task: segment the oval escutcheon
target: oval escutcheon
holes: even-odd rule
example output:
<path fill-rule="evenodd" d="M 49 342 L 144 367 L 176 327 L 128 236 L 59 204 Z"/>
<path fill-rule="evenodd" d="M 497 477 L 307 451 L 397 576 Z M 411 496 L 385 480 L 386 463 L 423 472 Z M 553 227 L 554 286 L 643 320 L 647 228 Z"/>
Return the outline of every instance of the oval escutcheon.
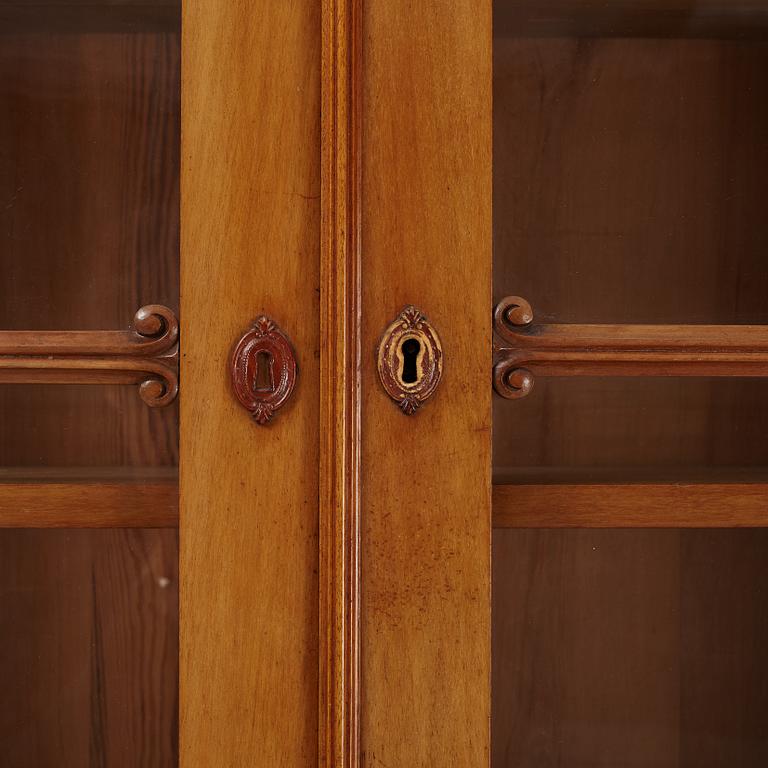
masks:
<path fill-rule="evenodd" d="M 405 415 L 412 415 L 434 393 L 440 381 L 443 365 L 443 352 L 438 334 L 419 309 L 411 305 L 403 309 L 397 317 L 386 329 L 379 344 L 377 359 L 379 377 L 386 392 L 399 406 Z"/>
<path fill-rule="evenodd" d="M 276 411 L 283 406 L 293 391 L 297 376 L 297 365 L 293 349 L 287 337 L 271 318 L 263 315 L 256 319 L 251 327 L 238 341 L 232 353 L 230 367 L 233 391 L 240 404 L 248 410 L 255 422 L 263 426 L 270 421 Z"/>

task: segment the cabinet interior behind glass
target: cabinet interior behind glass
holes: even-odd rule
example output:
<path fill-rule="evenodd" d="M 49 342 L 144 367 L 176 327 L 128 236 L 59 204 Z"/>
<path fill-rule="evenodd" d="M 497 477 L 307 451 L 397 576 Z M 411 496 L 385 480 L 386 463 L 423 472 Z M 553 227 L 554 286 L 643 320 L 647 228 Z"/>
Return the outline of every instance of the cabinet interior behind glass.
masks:
<path fill-rule="evenodd" d="M 768 4 L 655 0 L 610 3 L 495 0 L 494 7 L 494 300 L 513 293 L 529 299 L 539 322 L 768 324 L 768 225 L 765 214 L 768 179 Z M 768 640 L 764 586 L 768 570 L 764 531 L 510 530 L 494 531 L 493 766 L 700 766 L 765 765 L 768 754 L 760 720 L 768 710 L 768 669 L 758 648 Z M 760 481 L 768 464 L 768 387 L 761 379 L 538 379 L 534 393 L 519 401 L 494 400 L 494 479 L 495 483 Z"/>

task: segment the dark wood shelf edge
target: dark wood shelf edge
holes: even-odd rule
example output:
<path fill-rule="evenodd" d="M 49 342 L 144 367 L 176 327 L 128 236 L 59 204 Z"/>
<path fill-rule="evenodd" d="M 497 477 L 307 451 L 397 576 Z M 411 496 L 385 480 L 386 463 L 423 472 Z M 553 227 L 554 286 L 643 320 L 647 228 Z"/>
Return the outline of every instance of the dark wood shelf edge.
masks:
<path fill-rule="evenodd" d="M 114 482 L 92 481 L 63 483 L 61 482 L 0 482 L 0 528 L 176 528 L 179 522 L 178 483 L 173 481 L 131 482 Z"/>
<path fill-rule="evenodd" d="M 754 3 L 736 2 L 718 2 L 694 9 L 679 2 L 650 3 L 632 0 L 614 3 L 596 2 L 579 3 L 574 0 L 562 0 L 542 8 L 539 3 L 528 0 L 496 3 L 494 9 L 494 37 L 540 37 L 544 38 L 565 37 L 583 38 L 596 37 L 673 38 L 677 39 L 698 38 L 746 40 L 768 40 L 768 5 L 758 8 Z"/>
<path fill-rule="evenodd" d="M 39 33 L 78 34 L 121 33 L 166 33 L 179 34 L 181 27 L 181 14 L 180 5 L 160 3 L 151 5 L 142 3 L 54 3 L 0 3 L 0 34 L 35 34 Z"/>
<path fill-rule="evenodd" d="M 554 484 L 577 485 L 623 485 L 641 484 L 668 485 L 731 484 L 735 483 L 750 484 L 768 483 L 768 467 L 760 465 L 748 466 L 680 466 L 676 465 L 658 466 L 635 465 L 631 466 L 551 466 L 496 466 L 493 471 L 493 485 L 550 485 Z"/>
<path fill-rule="evenodd" d="M 28 482 L 40 484 L 48 484 L 53 483 L 66 484 L 86 482 L 107 484 L 144 483 L 178 483 L 178 467 L 159 465 L 154 466 L 140 465 L 133 466 L 127 465 L 86 466 L 74 465 L 72 466 L 18 466 L 0 467 L 0 483 L 17 483 Z"/>
<path fill-rule="evenodd" d="M 493 528 L 700 528 L 768 527 L 768 484 L 760 483 L 677 484 L 673 483 L 615 484 L 493 485 Z"/>

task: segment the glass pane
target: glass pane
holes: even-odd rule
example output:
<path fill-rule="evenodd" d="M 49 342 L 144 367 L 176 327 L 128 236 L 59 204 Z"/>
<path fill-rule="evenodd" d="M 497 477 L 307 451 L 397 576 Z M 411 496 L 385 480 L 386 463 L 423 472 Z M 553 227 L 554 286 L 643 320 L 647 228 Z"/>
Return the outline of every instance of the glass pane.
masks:
<path fill-rule="evenodd" d="M 714 482 L 768 480 L 768 384 L 764 379 L 694 378 L 537 378 L 534 390 L 526 397 L 512 401 L 494 398 L 494 482 L 582 482 L 656 480 Z"/>
<path fill-rule="evenodd" d="M 3 256 L 0 285 L 0 330 L 127 330 L 138 307 L 159 302 L 178 312 L 180 45 L 178 8 L 161 4 L 59 4 L 48 6 L 3 5 L 0 41 L 0 241 Z M 0 430 L 4 436 L 0 459 L 7 472 L 19 467 L 171 467 L 177 463 L 177 406 L 148 410 L 133 387 L 5 385 L 0 387 Z"/>
<path fill-rule="evenodd" d="M 171 767 L 177 765 L 178 600 L 177 577 L 178 538 L 175 531 L 0 530 L 0 677 L 3 682 L 0 698 L 0 741 L 3 746 L 3 765 L 15 768 L 53 768 L 59 766 Z"/>
<path fill-rule="evenodd" d="M 496 768 L 759 768 L 767 763 L 768 666 L 762 661 L 768 636 L 768 529 L 618 529 L 629 524 L 669 525 L 668 515 L 683 511 L 689 521 L 729 521 L 748 497 L 755 520 L 768 493 L 768 378 L 537 377 L 532 393 L 519 399 L 494 401 L 494 482 L 526 485 L 525 498 L 520 487 L 497 488 L 493 552 L 492 765 Z M 494 0 L 494 296 L 520 295 L 532 303 L 536 324 L 768 324 L 768 218 L 768 2 L 643 0 L 611 3 L 535 0 Z M 528 499 L 526 522 L 535 526 L 572 525 L 575 512 L 591 525 L 617 525 L 617 529 L 516 529 L 515 510 Z M 580 510 L 575 497 L 587 488 L 569 484 L 597 483 Z M 712 482 L 725 484 L 716 500 L 699 492 Z M 649 500 L 647 481 L 657 481 L 655 508 Z"/>
<path fill-rule="evenodd" d="M 162 409 L 149 409 L 140 399 L 134 386 L 48 385 L 2 385 L 0 389 L 0 430 L 5 438 L 0 443 L 0 476 L 61 478 L 70 475 L 99 476 L 104 474 L 141 478 L 158 475 L 175 475 L 178 461 L 178 403 Z"/>
<path fill-rule="evenodd" d="M 764 725 L 768 704 L 768 663 L 764 652 L 768 639 L 768 531 L 764 530 L 571 530 L 496 530 L 493 538 L 493 767 L 500 768 L 612 768 L 627 766 L 642 768 L 756 768 L 768 764 L 768 736 Z"/>
<path fill-rule="evenodd" d="M 179 291 L 180 6 L 177 0 L 95 1 L 57 0 L 45 4 L 0 2 L 0 331 L 126 331 L 141 305 L 164 304 L 178 314 Z M 0 740 L 4 765 L 34 768 L 95 765 L 122 768 L 170 768 L 178 764 L 178 536 L 173 530 L 6 530 L 0 530 Z M 104 498 L 114 517 L 135 512 L 112 483 L 132 482 L 133 500 L 159 486 L 173 489 L 178 461 L 178 406 L 148 408 L 135 385 L 5 384 L 0 385 L 0 503 L 34 518 L 40 511 L 29 499 L 39 497 L 47 515 L 67 518 L 73 483 L 92 483 L 80 498 L 98 499 L 101 485 L 112 489 Z M 104 510 L 77 509 L 81 520 Z M 25 505 L 17 504 L 21 487 Z"/>
<path fill-rule="evenodd" d="M 768 221 L 764 211 L 768 189 L 768 4 L 686 3 L 684 8 L 672 2 L 597 3 L 496 0 L 494 53 L 494 299 L 513 294 L 530 300 L 537 323 L 768 324 Z M 495 475 L 502 481 L 516 473 L 574 474 L 575 469 L 627 469 L 626 475 L 700 469 L 699 478 L 722 468 L 755 470 L 768 466 L 765 429 L 768 418 L 768 381 L 544 379 L 538 376 L 532 393 L 521 400 L 495 402 Z"/>

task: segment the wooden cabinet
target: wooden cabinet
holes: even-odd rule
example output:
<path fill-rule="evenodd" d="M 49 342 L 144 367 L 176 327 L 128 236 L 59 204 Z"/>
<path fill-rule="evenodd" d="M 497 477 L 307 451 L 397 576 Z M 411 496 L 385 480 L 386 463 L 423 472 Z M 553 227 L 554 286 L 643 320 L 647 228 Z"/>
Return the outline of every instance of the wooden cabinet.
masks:
<path fill-rule="evenodd" d="M 231 767 L 688 768 L 762 767 L 768 757 L 765 593 L 768 441 L 768 227 L 762 214 L 768 176 L 768 3 L 715 0 L 561 0 L 338 0 L 80 3 L 68 0 L 40 7 L 0 3 L 0 284 L 0 741 L 7 766 Z"/>

